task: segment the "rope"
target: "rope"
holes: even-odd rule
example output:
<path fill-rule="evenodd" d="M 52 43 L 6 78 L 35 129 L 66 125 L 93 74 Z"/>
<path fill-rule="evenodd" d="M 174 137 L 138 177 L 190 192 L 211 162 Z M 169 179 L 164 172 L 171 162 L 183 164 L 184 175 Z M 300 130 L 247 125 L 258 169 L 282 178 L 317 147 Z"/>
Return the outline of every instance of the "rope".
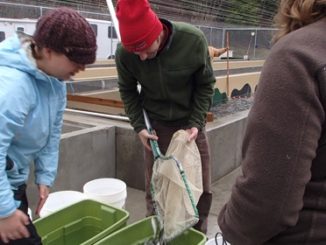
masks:
<path fill-rule="evenodd" d="M 225 239 L 224 241 L 223 234 L 221 232 L 217 232 L 215 235 L 215 241 L 216 245 L 228 245 L 227 241 Z M 218 240 L 219 235 L 222 239 L 222 244 L 219 244 L 217 238 Z"/>

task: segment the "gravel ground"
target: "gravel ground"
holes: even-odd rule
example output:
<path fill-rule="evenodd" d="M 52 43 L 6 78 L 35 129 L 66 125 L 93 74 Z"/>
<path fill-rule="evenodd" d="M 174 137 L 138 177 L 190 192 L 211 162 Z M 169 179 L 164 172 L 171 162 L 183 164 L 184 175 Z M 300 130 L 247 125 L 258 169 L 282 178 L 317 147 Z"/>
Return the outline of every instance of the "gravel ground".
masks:
<path fill-rule="evenodd" d="M 226 103 L 222 103 L 218 105 L 212 107 L 210 111 L 213 113 L 215 118 L 219 118 L 222 117 L 242 111 L 250 109 L 251 106 L 253 102 L 254 98 L 252 95 L 251 97 L 241 98 L 235 98 L 229 99 Z"/>

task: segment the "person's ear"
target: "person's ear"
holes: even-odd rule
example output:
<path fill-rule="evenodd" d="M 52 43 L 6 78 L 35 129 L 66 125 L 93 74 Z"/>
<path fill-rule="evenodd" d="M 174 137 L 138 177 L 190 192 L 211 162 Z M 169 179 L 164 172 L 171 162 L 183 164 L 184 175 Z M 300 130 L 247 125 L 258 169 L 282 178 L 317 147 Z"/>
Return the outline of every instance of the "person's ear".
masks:
<path fill-rule="evenodd" d="M 52 57 L 53 51 L 52 49 L 44 47 L 45 48 L 42 48 L 43 57 L 45 58 L 49 58 L 48 59 Z"/>

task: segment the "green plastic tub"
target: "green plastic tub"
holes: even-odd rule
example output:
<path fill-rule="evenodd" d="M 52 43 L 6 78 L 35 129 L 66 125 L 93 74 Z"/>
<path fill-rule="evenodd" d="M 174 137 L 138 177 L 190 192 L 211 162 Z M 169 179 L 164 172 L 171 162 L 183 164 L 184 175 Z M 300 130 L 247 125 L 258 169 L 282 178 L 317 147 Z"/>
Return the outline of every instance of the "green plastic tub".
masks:
<path fill-rule="evenodd" d="M 93 245 L 140 245 L 145 244 L 155 237 L 155 232 L 152 226 L 152 217 L 149 217 L 129 225 L 113 233 L 99 241 Z M 171 241 L 166 244 L 170 245 L 204 245 L 206 241 L 206 237 L 204 234 L 197 231 L 191 228 L 187 230 L 183 233 Z"/>
<path fill-rule="evenodd" d="M 45 217 L 37 220 L 34 223 L 38 232 L 42 239 L 43 245 L 86 245 L 93 244 L 106 236 L 119 229 L 126 226 L 127 219 L 129 218 L 129 214 L 127 211 L 120 209 L 91 200 L 84 200 L 60 210 Z"/>

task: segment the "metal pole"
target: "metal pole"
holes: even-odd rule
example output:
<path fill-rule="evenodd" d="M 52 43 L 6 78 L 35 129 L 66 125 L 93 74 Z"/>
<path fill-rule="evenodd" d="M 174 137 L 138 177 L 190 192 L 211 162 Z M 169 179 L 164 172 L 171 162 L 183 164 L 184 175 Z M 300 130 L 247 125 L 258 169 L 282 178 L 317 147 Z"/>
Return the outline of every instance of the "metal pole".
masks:
<path fill-rule="evenodd" d="M 119 41 L 121 41 L 121 37 L 120 35 L 118 22 L 115 11 L 112 1 L 113 0 L 106 0 L 109 10 L 111 17 L 111 19 L 113 22 L 114 27 L 116 31 L 117 36 Z"/>
<path fill-rule="evenodd" d="M 227 97 L 230 97 L 229 80 L 229 51 L 230 47 L 229 42 L 229 32 L 226 32 L 226 37 L 227 53 L 227 74 L 226 81 L 227 85 L 226 83 L 227 87 Z"/>
<path fill-rule="evenodd" d="M 212 38 L 213 34 L 212 36 L 212 26 L 210 29 L 210 44 L 213 45 Z"/>
<path fill-rule="evenodd" d="M 70 112 L 82 114 L 93 116 L 95 116 L 110 119 L 117 120 L 129 122 L 129 118 L 128 117 L 115 115 L 109 114 L 100 113 L 88 111 L 84 111 L 80 110 L 66 108 L 65 110 L 66 112 Z"/>
<path fill-rule="evenodd" d="M 225 31 L 226 31 L 224 27 L 222 30 L 222 43 L 221 47 L 225 47 Z"/>
<path fill-rule="evenodd" d="M 255 31 L 254 47 L 254 51 L 253 56 L 255 60 L 256 57 L 256 52 L 257 38 L 257 28 Z"/>

